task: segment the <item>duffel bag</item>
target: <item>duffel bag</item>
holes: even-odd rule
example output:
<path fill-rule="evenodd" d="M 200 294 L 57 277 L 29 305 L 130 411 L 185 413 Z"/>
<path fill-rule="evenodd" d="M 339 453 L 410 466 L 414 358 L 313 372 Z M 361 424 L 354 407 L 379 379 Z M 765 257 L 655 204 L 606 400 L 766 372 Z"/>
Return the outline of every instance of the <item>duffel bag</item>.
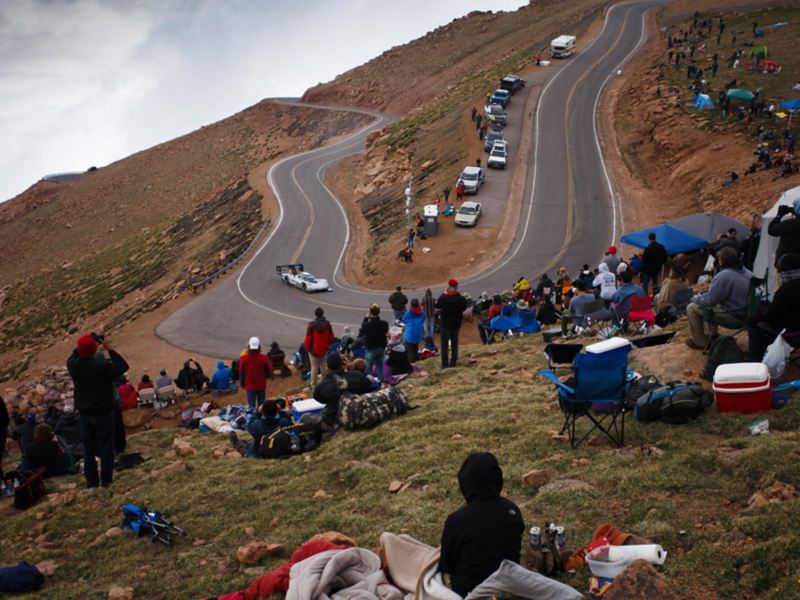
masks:
<path fill-rule="evenodd" d="M 350 430 L 369 428 L 374 426 L 381 422 L 406 413 L 411 408 L 404 390 L 396 386 L 388 386 L 374 392 L 361 395 L 356 395 L 344 392 L 341 396 L 338 416 L 339 424 L 344 428 Z"/>

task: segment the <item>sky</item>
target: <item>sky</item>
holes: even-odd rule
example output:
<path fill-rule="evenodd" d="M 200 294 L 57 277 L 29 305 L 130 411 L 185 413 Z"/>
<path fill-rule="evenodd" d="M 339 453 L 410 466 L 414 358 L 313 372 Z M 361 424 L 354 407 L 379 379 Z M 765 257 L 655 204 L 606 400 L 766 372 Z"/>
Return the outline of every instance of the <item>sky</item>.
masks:
<path fill-rule="evenodd" d="M 267 97 L 300 96 L 307 88 L 361 64 L 393 46 L 410 41 L 473 10 L 514 10 L 526 2 L 517 0 L 104 0 L 0 0 L 0 202 L 13 197 L 47 174 L 84 170 L 93 165 L 99 167 L 233 114 Z"/>

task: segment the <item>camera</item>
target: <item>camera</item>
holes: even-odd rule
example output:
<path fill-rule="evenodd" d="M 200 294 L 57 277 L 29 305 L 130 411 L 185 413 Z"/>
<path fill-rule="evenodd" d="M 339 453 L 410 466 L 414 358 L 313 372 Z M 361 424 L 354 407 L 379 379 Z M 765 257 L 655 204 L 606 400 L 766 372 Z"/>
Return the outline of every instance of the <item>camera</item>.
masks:
<path fill-rule="evenodd" d="M 92 332 L 90 335 L 98 344 L 103 343 L 105 339 L 105 335 L 99 334 Z"/>
<path fill-rule="evenodd" d="M 792 206 L 786 205 L 782 205 L 778 207 L 778 209 L 777 214 L 779 218 L 787 214 L 794 214 L 794 210 Z"/>

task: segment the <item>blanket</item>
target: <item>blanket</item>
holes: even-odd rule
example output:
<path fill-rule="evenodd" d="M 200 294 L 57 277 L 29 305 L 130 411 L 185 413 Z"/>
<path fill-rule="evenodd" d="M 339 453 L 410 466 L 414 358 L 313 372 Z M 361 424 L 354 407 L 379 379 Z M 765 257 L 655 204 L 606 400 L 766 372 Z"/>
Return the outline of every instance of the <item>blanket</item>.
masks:
<path fill-rule="evenodd" d="M 385 531 L 381 536 L 380 541 L 388 573 L 392 581 L 398 588 L 407 593 L 414 593 L 421 575 L 430 564 L 438 564 L 439 550 L 421 542 L 405 534 L 397 535 Z"/>
<path fill-rule="evenodd" d="M 381 568 L 381 560 L 375 553 L 363 548 L 350 548 L 345 550 L 326 551 L 315 555 L 294 565 L 290 572 L 290 580 L 286 600 L 403 600 L 403 593 L 389 583 Z"/>

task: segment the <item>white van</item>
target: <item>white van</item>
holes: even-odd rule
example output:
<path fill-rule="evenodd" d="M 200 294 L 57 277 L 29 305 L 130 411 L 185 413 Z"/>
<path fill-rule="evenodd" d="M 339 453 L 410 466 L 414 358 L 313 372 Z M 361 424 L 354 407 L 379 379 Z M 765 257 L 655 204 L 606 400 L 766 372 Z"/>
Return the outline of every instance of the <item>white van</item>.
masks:
<path fill-rule="evenodd" d="M 570 56 L 574 53 L 576 45 L 576 36 L 562 35 L 551 41 L 550 53 L 553 58 L 565 58 Z"/>

